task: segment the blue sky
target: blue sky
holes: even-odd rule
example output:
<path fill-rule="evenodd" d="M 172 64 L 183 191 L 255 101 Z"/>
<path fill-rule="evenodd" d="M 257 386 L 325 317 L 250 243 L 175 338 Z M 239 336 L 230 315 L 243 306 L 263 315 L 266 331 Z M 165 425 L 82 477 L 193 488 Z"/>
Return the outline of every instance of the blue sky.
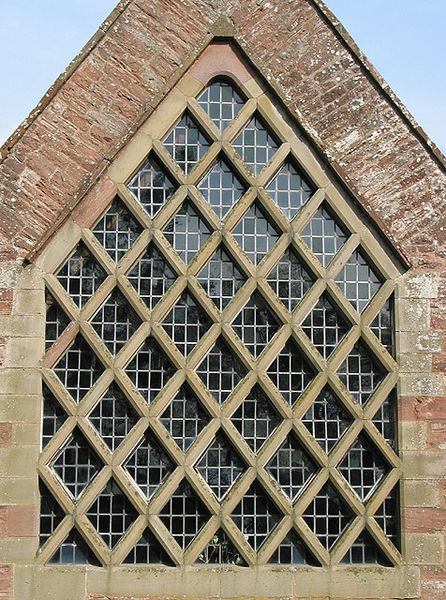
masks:
<path fill-rule="evenodd" d="M 340 20 L 363 51 L 436 144 L 446 152 L 446 53 L 444 41 L 444 29 L 446 22 L 446 0 L 333 0 L 325 0 L 328 6 Z M 13 0 L 0 0 L 0 54 L 3 58 L 0 67 L 0 144 L 8 137 L 38 102 L 48 88 L 82 47 L 117 3 L 117 0 Z"/>

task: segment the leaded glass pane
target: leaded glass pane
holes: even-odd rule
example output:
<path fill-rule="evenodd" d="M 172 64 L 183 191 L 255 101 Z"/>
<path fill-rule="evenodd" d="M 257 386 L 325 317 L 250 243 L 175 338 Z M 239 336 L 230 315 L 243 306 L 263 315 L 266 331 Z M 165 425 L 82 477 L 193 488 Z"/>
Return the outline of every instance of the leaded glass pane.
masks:
<path fill-rule="evenodd" d="M 378 547 L 371 536 L 367 531 L 363 531 L 355 541 L 341 562 L 345 564 L 379 564 L 385 566 L 393 566 Z"/>
<path fill-rule="evenodd" d="M 346 411 L 342 405 L 329 390 L 325 388 L 319 395 L 302 418 L 302 422 L 310 432 L 324 451 L 328 454 L 342 436 L 353 420 L 350 414 Z"/>
<path fill-rule="evenodd" d="M 134 243 L 142 231 L 141 226 L 125 206 L 122 201 L 116 198 L 110 208 L 104 216 L 92 230 L 95 236 L 114 261 L 118 262 L 126 252 Z"/>
<path fill-rule="evenodd" d="M 92 326 L 113 355 L 117 354 L 121 348 L 125 345 L 141 323 L 140 318 L 124 296 L 119 290 L 115 289 L 109 297 L 92 318 L 90 322 Z"/>
<path fill-rule="evenodd" d="M 272 180 L 266 189 L 277 205 L 287 218 L 290 222 L 308 200 L 313 192 L 312 186 L 290 161 L 287 161 Z"/>
<path fill-rule="evenodd" d="M 399 510 L 399 485 L 397 484 L 376 512 L 374 516 L 376 520 L 387 536 L 392 542 L 398 550 L 401 550 Z"/>
<path fill-rule="evenodd" d="M 195 538 L 197 534 L 203 526 L 208 520 L 210 515 L 208 511 L 193 489 L 187 481 L 183 480 L 179 487 L 161 511 L 160 518 L 179 545 L 184 550 Z"/>
<path fill-rule="evenodd" d="M 211 232 L 210 230 L 189 201 L 185 201 L 179 211 L 167 225 L 164 230 L 164 235 L 184 262 L 188 264 L 193 258 L 210 236 Z"/>
<path fill-rule="evenodd" d="M 260 117 L 256 114 L 250 121 L 239 135 L 233 142 L 233 146 L 242 159 L 256 176 L 259 174 L 264 167 L 272 158 L 279 146 L 279 142 L 275 138 L 272 133 L 270 133 Z"/>
<path fill-rule="evenodd" d="M 46 288 L 45 293 L 46 323 L 45 342 L 45 349 L 47 349 L 57 340 L 68 325 L 69 325 L 70 321 L 65 312 L 59 305 L 51 293 Z"/>
<path fill-rule="evenodd" d="M 76 305 L 81 308 L 97 290 L 106 278 L 106 273 L 93 256 L 85 244 L 81 241 L 74 252 L 57 274 L 57 278 L 62 286 L 71 297 Z"/>
<path fill-rule="evenodd" d="M 336 282 L 347 298 L 358 312 L 362 312 L 372 298 L 381 286 L 381 280 L 358 249 L 352 255 L 336 278 Z"/>
<path fill-rule="evenodd" d="M 247 279 L 221 245 L 214 255 L 197 276 L 198 281 L 203 287 L 208 295 L 220 311 L 224 309 L 243 285 Z"/>
<path fill-rule="evenodd" d="M 372 420 L 372 421 L 386 441 L 396 450 L 397 448 L 397 439 L 396 416 L 397 403 L 396 390 L 393 390 L 385 400 L 376 413 Z"/>
<path fill-rule="evenodd" d="M 310 222 L 301 233 L 303 239 L 324 266 L 326 267 L 344 244 L 349 235 L 344 227 L 340 225 L 326 205 L 324 203 L 317 211 Z"/>
<path fill-rule="evenodd" d="M 257 265 L 272 248 L 281 235 L 276 227 L 270 221 L 257 201 L 253 204 L 233 231 L 233 235 L 235 239 L 252 262 Z"/>
<path fill-rule="evenodd" d="M 235 203 L 240 199 L 241 195 L 245 192 L 246 188 L 223 159 L 220 159 L 211 169 L 199 184 L 198 187 L 203 196 L 221 220 L 223 219 Z"/>
<path fill-rule="evenodd" d="M 90 564 L 96 566 L 102 566 L 93 552 L 77 530 L 73 529 L 49 561 L 49 564 L 53 564 L 66 565 L 70 564 L 83 565 Z"/>
<path fill-rule="evenodd" d="M 305 359 L 296 343 L 292 340 L 289 340 L 283 349 L 273 361 L 267 371 L 269 376 L 289 404 L 294 405 L 316 375 L 314 370 Z"/>
<path fill-rule="evenodd" d="M 125 533 L 138 516 L 137 511 L 116 482 L 112 478 L 107 485 L 86 513 L 86 515 L 109 548 L 112 549 Z"/>
<path fill-rule="evenodd" d="M 65 517 L 65 513 L 41 479 L 39 480 L 40 502 L 40 532 L 39 543 L 41 547 L 55 530 Z"/>
<path fill-rule="evenodd" d="M 282 420 L 279 414 L 258 384 L 256 384 L 243 402 L 233 415 L 231 420 L 243 438 L 248 444 L 254 452 L 258 452 L 264 443 L 278 426 Z"/>
<path fill-rule="evenodd" d="M 386 374 L 385 370 L 381 364 L 367 348 L 364 343 L 360 340 L 356 344 L 348 356 L 339 369 L 338 374 L 341 380 L 359 404 L 364 405 L 383 380 Z"/>
<path fill-rule="evenodd" d="M 305 564 L 313 566 L 320 566 L 320 564 L 313 556 L 306 547 L 294 529 L 292 529 L 278 547 L 268 562 L 270 564 Z"/>
<path fill-rule="evenodd" d="M 175 191 L 177 186 L 167 174 L 164 168 L 161 164 L 154 156 L 150 155 L 143 164 L 127 187 L 147 212 L 152 219 L 163 205 L 168 201 Z"/>
<path fill-rule="evenodd" d="M 219 529 L 214 535 L 203 551 L 197 559 L 196 563 L 215 564 L 231 564 L 241 566 L 247 566 L 243 558 L 235 546 L 223 530 Z"/>
<path fill-rule="evenodd" d="M 190 353 L 202 337 L 210 327 L 213 324 L 204 311 L 187 290 L 185 291 L 171 311 L 163 321 L 162 326 L 180 351 L 185 357 Z"/>
<path fill-rule="evenodd" d="M 202 93 L 198 98 L 198 102 L 220 130 L 223 130 L 238 114 L 245 103 L 243 99 L 230 83 L 223 81 L 213 81 Z"/>
<path fill-rule="evenodd" d="M 42 434 L 42 447 L 45 447 L 66 420 L 67 416 L 66 412 L 45 383 L 44 382 L 42 387 L 43 395 L 43 411 Z"/>
<path fill-rule="evenodd" d="M 156 492 L 175 468 L 174 464 L 155 437 L 149 430 L 137 447 L 124 464 L 125 468 L 148 499 Z"/>
<path fill-rule="evenodd" d="M 152 243 L 141 258 L 130 271 L 126 276 L 138 294 L 144 301 L 150 310 L 162 299 L 167 291 L 173 284 L 177 278 L 175 273 L 168 262 Z"/>
<path fill-rule="evenodd" d="M 348 331 L 350 327 L 346 319 L 329 299 L 325 293 L 305 319 L 302 324 L 302 328 L 315 346 L 326 360 L 335 349 Z"/>
<path fill-rule="evenodd" d="M 210 145 L 209 142 L 201 131 L 199 126 L 188 112 L 186 112 L 164 141 L 164 145 L 173 158 L 186 173 L 189 173 L 198 161 L 203 157 Z"/>
<path fill-rule="evenodd" d="M 394 355 L 393 325 L 393 315 L 394 309 L 393 296 L 386 301 L 386 302 L 369 327 L 392 356 Z"/>
<path fill-rule="evenodd" d="M 189 447 L 195 440 L 204 428 L 210 421 L 210 416 L 188 384 L 184 384 L 159 419 L 171 436 L 182 450 L 186 452 Z"/>
<path fill-rule="evenodd" d="M 290 312 L 297 306 L 315 281 L 314 277 L 310 275 L 301 262 L 294 251 L 290 248 L 279 261 L 267 278 L 268 283 Z"/>
<path fill-rule="evenodd" d="M 147 527 L 140 539 L 123 561 L 122 564 L 140 564 L 144 565 L 149 564 L 161 564 L 169 566 L 174 566 L 173 562 L 158 540 L 148 527 Z"/>
<path fill-rule="evenodd" d="M 281 327 L 277 319 L 269 308 L 262 296 L 256 290 L 232 324 L 233 328 L 250 352 L 257 358 L 266 347 Z"/>
<path fill-rule="evenodd" d="M 243 534 L 245 538 L 256 552 L 264 541 L 279 522 L 283 516 L 273 502 L 269 498 L 260 484 L 255 481 L 230 516 Z"/>
<path fill-rule="evenodd" d="M 116 383 L 113 383 L 90 414 L 89 420 L 97 430 L 112 452 L 118 447 L 139 419 L 138 415 L 122 391 Z"/>
<path fill-rule="evenodd" d="M 363 502 L 370 496 L 389 469 L 386 463 L 379 452 L 367 438 L 364 434 L 361 434 L 352 446 L 338 467 L 338 469 L 348 482 L 350 486 L 356 493 Z"/>
<path fill-rule="evenodd" d="M 57 363 L 53 368 L 57 375 L 76 402 L 80 402 L 87 393 L 103 373 L 104 367 L 93 351 L 81 335 L 79 334 Z"/>
<path fill-rule="evenodd" d="M 353 514 L 351 510 L 332 485 L 327 483 L 308 506 L 302 515 L 304 520 L 317 537 L 322 544 L 327 550 L 331 549 L 353 518 Z"/>

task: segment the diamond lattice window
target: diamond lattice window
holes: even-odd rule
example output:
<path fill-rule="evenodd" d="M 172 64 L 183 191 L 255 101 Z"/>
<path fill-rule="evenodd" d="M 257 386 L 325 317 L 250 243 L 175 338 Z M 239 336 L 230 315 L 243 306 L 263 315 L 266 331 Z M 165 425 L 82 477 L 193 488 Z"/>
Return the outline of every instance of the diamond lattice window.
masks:
<path fill-rule="evenodd" d="M 133 154 L 139 162 L 121 167 L 116 196 L 90 226 L 81 230 L 77 239 L 57 240 L 58 255 L 46 276 L 46 354 L 44 358 L 42 453 L 40 462 L 41 518 L 39 560 L 43 564 L 143 565 L 160 564 L 172 567 L 225 564 L 243 568 L 266 565 L 302 565 L 328 568 L 339 563 L 395 565 L 399 563 L 398 486 L 399 460 L 396 424 L 396 364 L 393 357 L 393 274 L 386 252 L 361 219 L 354 219 L 350 203 L 326 184 L 326 172 L 302 150 L 302 143 L 265 94 L 260 97 L 218 78 L 191 98 L 176 99 L 170 119 L 148 120 L 150 146 Z"/>

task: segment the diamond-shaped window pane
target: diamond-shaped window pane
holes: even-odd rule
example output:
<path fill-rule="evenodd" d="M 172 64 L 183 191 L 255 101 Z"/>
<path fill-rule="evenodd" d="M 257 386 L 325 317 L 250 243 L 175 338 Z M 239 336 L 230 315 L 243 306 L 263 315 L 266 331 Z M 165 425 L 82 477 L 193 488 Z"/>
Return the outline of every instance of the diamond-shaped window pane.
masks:
<path fill-rule="evenodd" d="M 329 299 L 325 293 L 305 319 L 302 324 L 302 328 L 314 345 L 325 359 L 327 359 L 343 338 L 348 331 L 350 327 L 347 321 Z"/>
<path fill-rule="evenodd" d="M 367 348 L 363 342 L 359 340 L 339 369 L 338 374 L 341 380 L 355 399 L 363 406 L 385 377 L 386 371 L 380 363 Z"/>
<path fill-rule="evenodd" d="M 338 493 L 330 483 L 327 483 L 312 501 L 303 514 L 303 518 L 307 524 L 325 548 L 328 550 L 332 547 L 353 518 L 353 514 L 351 510 L 341 498 Z"/>
<path fill-rule="evenodd" d="M 236 480 L 245 469 L 244 463 L 225 435 L 220 431 L 216 435 L 213 441 L 196 465 L 196 469 L 207 483 L 217 498 L 221 501 Z"/>
<path fill-rule="evenodd" d="M 42 433 L 42 447 L 45 447 L 66 420 L 67 414 L 45 383 L 43 383 L 43 410 Z"/>
<path fill-rule="evenodd" d="M 363 531 L 355 541 L 347 553 L 342 560 L 341 563 L 346 564 L 379 564 L 385 566 L 393 566 L 376 544 L 371 536 L 367 531 Z"/>
<path fill-rule="evenodd" d="M 115 262 L 118 262 L 139 236 L 143 229 L 126 207 L 121 200 L 115 199 L 111 207 L 104 216 L 92 230 L 96 238 Z"/>
<path fill-rule="evenodd" d="M 396 390 L 393 390 L 385 400 L 376 413 L 372 420 L 372 421 L 386 441 L 396 450 L 397 446 L 396 410 L 397 405 Z"/>
<path fill-rule="evenodd" d="M 268 562 L 271 564 L 306 564 L 312 566 L 320 566 L 320 564 L 308 550 L 294 529 L 292 529 L 278 547 Z"/>
<path fill-rule="evenodd" d="M 276 453 L 268 463 L 266 469 L 275 480 L 279 483 L 280 487 L 289 498 L 292 501 L 306 484 L 318 470 L 318 467 L 301 445 L 294 434 L 289 434 Z"/>
<path fill-rule="evenodd" d="M 274 155 L 279 146 L 278 142 L 268 130 L 266 126 L 258 115 L 255 115 L 239 135 L 233 142 L 233 146 L 243 160 L 250 168 L 253 173 L 257 176 Z"/>
<path fill-rule="evenodd" d="M 267 278 L 268 283 L 290 312 L 297 306 L 314 282 L 314 277 L 310 275 L 292 249 L 288 249 Z"/>
<path fill-rule="evenodd" d="M 313 192 L 312 186 L 306 180 L 291 162 L 287 161 L 278 172 L 266 189 L 276 204 L 287 218 L 290 222 L 308 200 Z"/>
<path fill-rule="evenodd" d="M 188 264 L 193 258 L 203 245 L 209 238 L 211 234 L 210 230 L 189 201 L 185 200 L 181 208 L 165 228 L 163 233 L 183 261 Z"/>
<path fill-rule="evenodd" d="M 59 564 L 63 565 L 68 564 L 80 564 L 78 565 L 90 564 L 96 566 L 102 566 L 93 552 L 77 530 L 73 529 L 49 561 L 49 564 Z"/>
<path fill-rule="evenodd" d="M 179 487 L 169 500 L 160 513 L 160 518 L 179 545 L 183 550 L 193 541 L 200 530 L 208 520 L 210 516 L 209 512 L 190 485 L 186 480 L 183 480 Z"/>
<path fill-rule="evenodd" d="M 153 244 L 151 243 L 141 258 L 129 272 L 127 278 L 143 300 L 151 310 L 164 296 L 167 291 L 173 284 L 177 277 L 169 263 Z"/>
<path fill-rule="evenodd" d="M 231 564 L 241 566 L 247 566 L 245 561 L 235 546 L 225 532 L 220 528 L 214 535 L 203 551 L 198 557 L 196 563 L 215 564 Z"/>
<path fill-rule="evenodd" d="M 166 317 L 162 325 L 165 330 L 180 351 L 185 357 L 190 353 L 202 337 L 211 326 L 212 322 L 207 316 L 203 309 L 200 307 L 189 293 L 185 291 L 171 311 Z"/>
<path fill-rule="evenodd" d="M 257 383 L 234 414 L 231 419 L 235 427 L 254 452 L 258 452 L 264 443 L 278 426 L 282 420 L 279 414 L 258 384 Z"/>
<path fill-rule="evenodd" d="M 210 416 L 188 384 L 184 384 L 162 415 L 161 414 L 160 420 L 171 436 L 182 450 L 186 452 L 189 447 L 195 440 L 201 432 L 210 421 Z"/>
<path fill-rule="evenodd" d="M 343 407 L 328 389 L 324 389 L 319 395 L 302 418 L 302 422 L 310 432 L 324 451 L 328 454 L 335 445 L 352 422 L 353 420 L 351 416 Z"/>
<path fill-rule="evenodd" d="M 147 403 L 151 403 L 173 375 L 176 370 L 164 352 L 154 338 L 148 337 L 125 369 L 125 370 L 134 385 Z"/>
<path fill-rule="evenodd" d="M 87 512 L 86 515 L 110 549 L 118 542 L 130 526 L 138 517 L 138 513 L 132 504 L 125 495 L 118 484 L 112 478 L 105 488 L 92 505 Z"/>
<path fill-rule="evenodd" d="M 303 239 L 324 266 L 325 268 L 341 248 L 347 239 L 349 235 L 344 227 L 339 224 L 326 205 L 323 204 L 316 212 L 312 219 L 301 233 Z"/>
<path fill-rule="evenodd" d="M 39 480 L 40 502 L 40 533 L 39 542 L 40 546 L 44 544 L 49 537 L 53 534 L 55 530 L 65 517 L 65 513 L 46 486 L 41 480 Z"/>
<path fill-rule="evenodd" d="M 364 434 L 361 434 L 350 449 L 343 460 L 338 467 L 338 469 L 348 482 L 350 486 L 356 493 L 362 501 L 365 501 L 375 489 L 388 470 L 388 466 L 382 457 L 379 451 L 375 448 Z"/>
<path fill-rule="evenodd" d="M 101 462 L 89 445 L 82 433 L 76 428 L 70 437 L 64 445 L 61 451 L 51 463 L 53 469 L 70 492 L 77 499 L 82 492 L 98 473 L 102 466 Z"/>
<path fill-rule="evenodd" d="M 51 293 L 46 288 L 45 293 L 46 321 L 45 348 L 47 349 L 57 340 L 68 325 L 69 325 L 70 321 L 65 312 L 59 305 Z"/>
<path fill-rule="evenodd" d="M 221 404 L 225 401 L 248 371 L 241 361 L 237 358 L 224 340 L 220 337 L 201 363 L 196 370 L 197 374 L 217 401 Z"/>
<path fill-rule="evenodd" d="M 195 165 L 204 155 L 209 148 L 210 144 L 191 115 L 186 112 L 164 141 L 164 145 L 173 158 L 186 173 L 189 173 Z"/>
<path fill-rule="evenodd" d="M 238 268 L 223 247 L 219 247 L 214 255 L 198 275 L 197 278 L 211 299 L 221 311 L 225 308 L 246 281 L 246 278 Z"/>
<path fill-rule="evenodd" d="M 394 309 L 393 296 L 388 299 L 371 324 L 370 327 L 373 332 L 391 355 L 394 355 L 393 328 L 393 317 Z"/>
<path fill-rule="evenodd" d="M 150 529 L 147 527 L 142 536 L 122 562 L 122 564 L 139 564 L 143 565 L 152 564 L 161 564 L 169 566 L 174 566 L 174 563 Z"/>
<path fill-rule="evenodd" d="M 76 249 L 65 264 L 57 274 L 57 278 L 60 282 L 62 286 L 71 297 L 76 305 L 80 308 L 89 300 L 107 276 L 103 268 L 100 266 L 87 247 L 83 242 L 79 242 Z"/>
<path fill-rule="evenodd" d="M 373 516 L 382 529 L 398 550 L 401 550 L 400 539 L 400 525 L 399 502 L 399 485 L 397 484 Z"/>
<path fill-rule="evenodd" d="M 271 249 L 277 241 L 281 234 L 267 217 L 265 212 L 256 201 L 250 208 L 234 230 L 233 235 L 235 239 L 252 262 L 257 265 Z"/>
<path fill-rule="evenodd" d="M 138 415 L 122 391 L 116 383 L 113 383 L 89 416 L 90 421 L 100 434 L 112 452 L 118 447 L 139 419 Z"/>
<path fill-rule="evenodd" d="M 243 99 L 235 89 L 228 83 L 224 81 L 215 81 L 208 86 L 198 98 L 198 102 L 220 130 L 223 130 L 238 114 L 245 103 Z"/>
<path fill-rule="evenodd" d="M 220 159 L 211 169 L 197 187 L 220 219 L 223 219 L 235 203 L 240 199 L 241 195 L 245 192 L 246 188 L 227 164 L 224 160 Z"/>
<path fill-rule="evenodd" d="M 55 372 L 75 401 L 78 402 L 83 398 L 103 373 L 104 367 L 93 351 L 81 335 L 78 335 L 54 367 Z"/>
<path fill-rule="evenodd" d="M 268 369 L 267 373 L 285 399 L 290 405 L 294 405 L 316 375 L 316 373 L 302 355 L 297 345 L 293 340 L 289 340 L 277 357 L 273 361 Z"/>
<path fill-rule="evenodd" d="M 243 534 L 245 538 L 255 551 L 256 551 L 279 522 L 283 516 L 272 501 L 269 499 L 261 485 L 255 481 L 230 516 Z"/>
<path fill-rule="evenodd" d="M 130 305 L 128 301 L 120 291 L 115 289 L 109 297 L 92 318 L 90 322 L 92 326 L 113 355 L 117 354 L 121 348 L 125 345 L 141 323 L 141 319 Z"/>
<path fill-rule="evenodd" d="M 362 312 L 372 298 L 381 286 L 381 280 L 358 249 L 356 250 L 336 278 L 336 282 L 344 294 L 358 312 Z"/>
<path fill-rule="evenodd" d="M 146 434 L 135 450 L 130 456 L 124 465 L 126 469 L 149 500 L 153 495 L 164 482 L 174 469 L 175 465 L 153 435 L 149 430 Z"/>
<path fill-rule="evenodd" d="M 232 323 L 232 327 L 251 353 L 257 358 L 266 347 L 280 328 L 280 324 L 268 306 L 263 298 L 258 292 L 254 292 L 250 299 L 239 314 Z"/>
<path fill-rule="evenodd" d="M 158 160 L 153 156 L 149 156 L 139 170 L 127 187 L 147 212 L 152 219 L 160 209 L 174 193 L 177 187 L 168 176 L 165 170 Z"/>

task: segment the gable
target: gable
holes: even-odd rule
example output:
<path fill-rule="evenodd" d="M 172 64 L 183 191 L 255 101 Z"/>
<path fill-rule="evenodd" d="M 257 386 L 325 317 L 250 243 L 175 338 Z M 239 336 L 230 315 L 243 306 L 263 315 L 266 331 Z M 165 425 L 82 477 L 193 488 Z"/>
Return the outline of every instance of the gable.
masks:
<path fill-rule="evenodd" d="M 273 86 L 291 113 L 348 187 L 395 245 L 416 265 L 412 242 L 430 240 L 434 245 L 432 263 L 444 243 L 440 224 L 443 218 L 441 207 L 446 187 L 443 163 L 391 96 L 377 84 L 376 75 L 359 57 L 322 2 L 303 0 L 294 3 L 272 2 L 234 2 L 223 8 L 219 2 L 147 2 L 140 0 L 120 4 L 86 49 L 69 77 L 59 83 L 46 107 L 2 151 L 1 177 L 2 209 L 2 253 L 6 259 L 19 260 L 31 257 L 89 189 L 119 149 L 215 35 L 233 35 L 255 66 Z M 227 15 L 230 25 L 212 27 L 223 13 Z"/>

